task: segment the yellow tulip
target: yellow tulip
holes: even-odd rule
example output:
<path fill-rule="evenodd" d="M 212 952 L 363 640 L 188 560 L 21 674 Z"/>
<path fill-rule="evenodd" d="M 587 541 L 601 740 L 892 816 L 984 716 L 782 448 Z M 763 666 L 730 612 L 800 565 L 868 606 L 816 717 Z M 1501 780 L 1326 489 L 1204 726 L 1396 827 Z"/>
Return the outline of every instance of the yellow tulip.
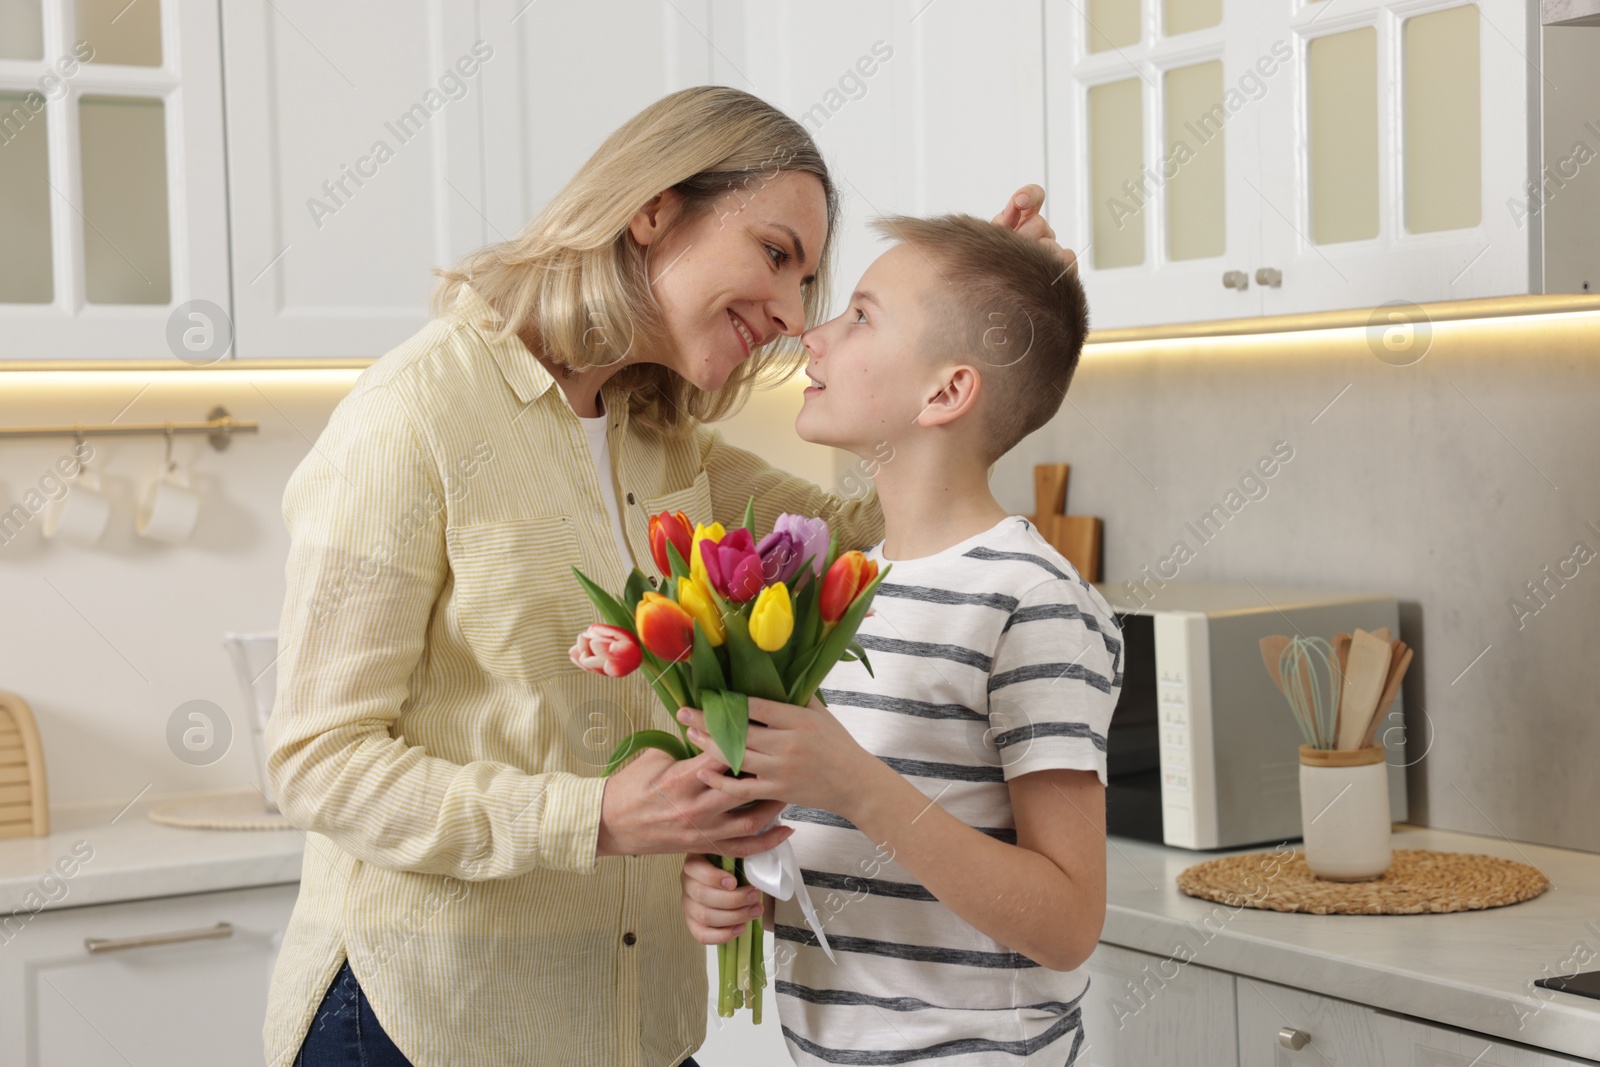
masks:
<path fill-rule="evenodd" d="M 749 621 L 749 632 L 757 646 L 766 652 L 776 652 L 786 644 L 792 634 L 794 622 L 792 602 L 787 587 L 779 581 L 764 588 L 756 598 Z"/>
<path fill-rule="evenodd" d="M 711 584 L 701 554 L 700 545 L 703 540 L 718 542 L 727 534 L 721 523 L 713 523 L 708 526 L 697 523 L 691 544 L 690 563 L 692 579 L 709 589 Z"/>
<path fill-rule="evenodd" d="M 709 644 L 714 647 L 721 646 L 725 639 L 725 628 L 716 604 L 704 581 L 691 579 L 679 579 L 677 587 L 678 602 L 700 625 L 707 637 Z"/>

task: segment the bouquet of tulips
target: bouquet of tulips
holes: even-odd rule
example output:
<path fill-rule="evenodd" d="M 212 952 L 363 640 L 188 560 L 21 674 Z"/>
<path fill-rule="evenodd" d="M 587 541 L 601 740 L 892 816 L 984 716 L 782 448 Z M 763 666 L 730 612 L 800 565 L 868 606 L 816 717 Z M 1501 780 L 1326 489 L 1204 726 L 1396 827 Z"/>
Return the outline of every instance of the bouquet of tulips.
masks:
<path fill-rule="evenodd" d="M 859 659 L 870 674 L 871 665 L 855 634 L 888 567 L 882 571 L 860 551 L 838 552 L 837 537 L 822 519 L 783 514 L 760 542 L 755 541 L 752 497 L 741 525 L 727 530 L 719 523 L 692 526 L 683 512 L 664 512 L 649 519 L 649 545 L 655 564 L 667 578 L 657 592 L 635 567 L 619 599 L 600 588 L 575 567 L 574 572 L 603 619 L 580 633 L 570 653 L 576 666 L 615 678 L 646 667 L 652 687 L 674 719 L 681 706 L 703 710 L 707 728 L 736 775 L 740 773 L 748 728 L 748 697 L 805 706 L 836 662 Z M 746 1004 L 759 1024 L 765 979 L 761 920 L 757 918 L 733 941 L 719 947 L 719 1015 L 727 1017 Z M 683 760 L 699 753 L 679 723 L 677 736 L 661 730 L 637 730 L 615 746 L 604 772 L 608 776 L 640 750 L 652 746 Z M 719 863 L 746 886 L 742 860 L 723 857 Z"/>

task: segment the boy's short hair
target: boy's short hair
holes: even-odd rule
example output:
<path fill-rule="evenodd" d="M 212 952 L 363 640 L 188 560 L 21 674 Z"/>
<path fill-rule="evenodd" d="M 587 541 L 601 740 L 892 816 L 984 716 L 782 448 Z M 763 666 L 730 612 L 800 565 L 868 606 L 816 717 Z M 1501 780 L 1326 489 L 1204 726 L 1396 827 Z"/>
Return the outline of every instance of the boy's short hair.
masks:
<path fill-rule="evenodd" d="M 983 382 L 977 412 L 984 427 L 985 463 L 991 464 L 1057 414 L 1073 375 L 1088 331 L 1088 305 L 1076 269 L 1065 269 L 1060 259 L 1036 240 L 966 214 L 949 214 L 930 218 L 888 216 L 874 219 L 870 225 L 882 236 L 911 245 L 926 256 L 940 277 L 940 285 L 926 296 L 931 315 L 926 333 L 932 358 L 968 360 L 979 367 Z"/>

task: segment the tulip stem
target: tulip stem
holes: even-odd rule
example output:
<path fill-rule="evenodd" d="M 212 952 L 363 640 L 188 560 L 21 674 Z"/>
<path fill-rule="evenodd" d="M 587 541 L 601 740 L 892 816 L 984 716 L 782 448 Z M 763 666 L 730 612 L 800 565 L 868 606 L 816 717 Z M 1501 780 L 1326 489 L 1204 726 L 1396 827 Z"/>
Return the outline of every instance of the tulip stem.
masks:
<path fill-rule="evenodd" d="M 751 1010 L 753 1024 L 760 1024 L 762 1016 L 762 989 L 765 983 L 764 939 L 762 918 L 750 919 L 749 931 L 745 936 L 751 941 L 750 976 L 750 992 L 747 1003 Z"/>

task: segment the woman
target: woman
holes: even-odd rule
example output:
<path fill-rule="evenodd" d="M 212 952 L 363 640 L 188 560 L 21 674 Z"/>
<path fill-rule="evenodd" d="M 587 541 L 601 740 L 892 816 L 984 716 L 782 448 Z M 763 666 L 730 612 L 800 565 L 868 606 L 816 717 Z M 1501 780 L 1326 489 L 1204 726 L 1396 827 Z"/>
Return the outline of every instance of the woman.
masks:
<path fill-rule="evenodd" d="M 876 493 L 848 502 L 728 444 L 706 425 L 740 406 L 755 384 L 786 378 L 805 358 L 793 339 L 822 312 L 838 201 L 824 162 L 804 128 L 760 100 L 731 88 L 701 87 L 666 96 L 614 132 L 523 235 L 476 252 L 442 276 L 434 322 L 364 372 L 286 488 L 285 515 L 291 536 L 268 770 L 282 810 L 308 836 L 300 893 L 272 979 L 264 1038 L 269 1064 L 622 1064 L 652 1067 L 683 1064 L 705 1036 L 705 955 L 680 916 L 678 875 L 685 852 L 747 856 L 783 841 L 776 801 L 739 812 L 695 776 L 707 757 L 677 763 L 651 750 L 608 779 L 597 776 L 612 743 L 635 728 L 675 729 L 640 674 L 609 680 L 572 667 L 566 649 L 594 614 L 571 569 L 618 589 L 634 564 L 651 573 L 647 516 L 680 508 L 696 521 L 736 520 L 751 495 L 760 528 L 785 511 L 824 516 L 846 544 L 868 544 L 883 535 Z M 1054 246 L 1031 185 L 997 219 Z"/>

